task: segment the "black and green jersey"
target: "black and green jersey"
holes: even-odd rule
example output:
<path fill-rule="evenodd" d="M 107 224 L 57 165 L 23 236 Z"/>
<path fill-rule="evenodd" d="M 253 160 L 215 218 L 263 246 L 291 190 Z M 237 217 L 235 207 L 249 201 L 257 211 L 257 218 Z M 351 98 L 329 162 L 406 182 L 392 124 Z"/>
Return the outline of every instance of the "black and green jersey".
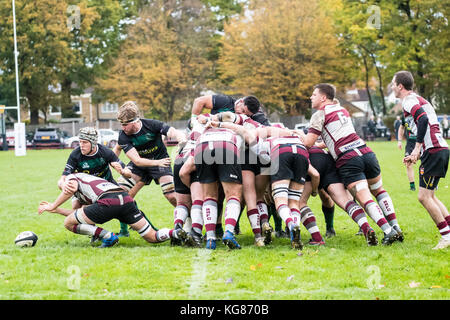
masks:
<path fill-rule="evenodd" d="M 97 145 L 97 150 L 95 154 L 91 155 L 83 155 L 81 152 L 80 147 L 75 148 L 71 153 L 69 157 L 62 175 L 68 175 L 74 173 L 85 173 L 96 176 L 115 183 L 110 169 L 109 164 L 113 162 L 119 162 L 123 167 L 125 166 L 116 155 L 113 151 L 106 147 L 102 145 Z"/>
<path fill-rule="evenodd" d="M 169 157 L 167 150 L 162 138 L 162 135 L 166 135 L 171 127 L 165 123 L 158 120 L 150 119 L 140 119 L 142 126 L 140 130 L 135 134 L 131 135 L 127 135 L 121 130 L 119 134 L 119 144 L 123 151 L 126 153 L 133 148 L 136 149 L 141 158 L 156 160 Z"/>

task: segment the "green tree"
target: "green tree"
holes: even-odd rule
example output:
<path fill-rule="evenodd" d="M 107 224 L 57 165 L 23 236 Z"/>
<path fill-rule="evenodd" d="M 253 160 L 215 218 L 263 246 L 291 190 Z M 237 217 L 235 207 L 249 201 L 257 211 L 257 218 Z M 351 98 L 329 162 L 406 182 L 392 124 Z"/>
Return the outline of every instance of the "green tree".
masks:
<path fill-rule="evenodd" d="M 353 54 L 354 59 L 359 60 L 364 51 L 370 63 L 367 73 L 374 70 L 379 83 L 378 88 L 382 97 L 395 72 L 401 70 L 409 70 L 414 74 L 417 88 L 420 94 L 433 101 L 441 108 L 447 108 L 450 95 L 448 91 L 450 68 L 447 62 L 450 51 L 448 21 L 449 7 L 448 3 L 435 0 L 397 0 L 393 1 L 381 0 L 355 1 L 343 0 L 334 14 L 335 19 L 336 33 L 347 52 Z M 383 114 L 387 106 L 383 104 Z M 378 24 L 374 22 L 378 19 Z"/>
<path fill-rule="evenodd" d="M 328 1 L 313 2 L 304 0 L 256 0 L 251 2 L 246 14 L 232 19 L 225 26 L 225 34 L 223 38 L 223 52 L 220 60 L 220 71 L 223 82 L 228 87 L 230 92 L 239 92 L 245 94 L 254 94 L 259 97 L 270 110 L 279 109 L 291 114 L 305 113 L 309 105 L 309 99 L 313 85 L 322 82 L 332 82 L 338 85 L 346 82 L 344 70 L 348 67 L 345 54 L 339 48 L 338 41 L 333 32 L 332 20 L 327 9 Z"/>
<path fill-rule="evenodd" d="M 178 117 L 185 112 L 183 108 L 188 107 L 193 99 L 204 89 L 206 80 L 211 75 L 211 63 L 207 56 L 209 40 L 215 30 L 211 12 L 199 1 L 193 0 L 188 2 L 164 1 L 154 1 L 143 8 L 137 21 L 131 28 L 109 73 L 98 80 L 98 86 L 110 97 L 119 101 L 136 100 L 149 116 L 166 120 L 170 120 Z"/>
<path fill-rule="evenodd" d="M 131 13 L 136 11 L 135 7 L 131 5 L 132 1 L 94 0 L 68 1 L 42 0 L 38 2 L 29 0 L 16 0 L 17 41 L 19 54 L 18 59 L 21 96 L 30 108 L 31 124 L 37 124 L 39 120 L 39 111 L 46 115 L 50 104 L 63 107 L 63 114 L 70 114 L 70 95 L 79 92 L 93 82 L 94 76 L 105 72 L 105 68 L 111 63 L 111 57 L 116 51 L 125 27 L 123 20 Z M 0 11 L 3 18 L 0 22 L 0 71 L 2 75 L 0 82 L 7 92 L 15 89 L 15 77 L 13 45 L 13 19 L 11 1 L 3 1 Z"/>

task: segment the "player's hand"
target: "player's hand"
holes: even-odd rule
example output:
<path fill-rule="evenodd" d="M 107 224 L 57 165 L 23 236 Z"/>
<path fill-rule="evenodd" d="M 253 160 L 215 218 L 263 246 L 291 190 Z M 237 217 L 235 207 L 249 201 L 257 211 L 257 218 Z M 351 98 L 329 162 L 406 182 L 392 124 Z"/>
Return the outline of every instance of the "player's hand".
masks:
<path fill-rule="evenodd" d="M 121 175 L 124 177 L 129 179 L 130 177 L 131 179 L 132 174 L 131 170 L 127 167 L 126 167 L 122 169 L 121 170 Z"/>
<path fill-rule="evenodd" d="M 39 205 L 38 210 L 38 214 L 41 215 L 44 211 L 53 212 L 55 210 L 52 203 L 48 203 L 47 201 L 42 201 Z"/>
<path fill-rule="evenodd" d="M 220 123 L 219 121 L 210 121 L 209 123 L 210 127 L 217 128 L 219 127 Z"/>
<path fill-rule="evenodd" d="M 69 181 L 65 181 L 67 182 L 63 185 L 63 189 L 62 189 L 65 194 L 72 194 L 76 192 L 78 188 L 78 184 L 75 181 L 71 180 Z"/>
<path fill-rule="evenodd" d="M 170 156 L 169 158 L 165 158 L 163 159 L 157 160 L 158 164 L 158 166 L 163 167 L 169 167 L 171 165 L 171 161 Z"/>
<path fill-rule="evenodd" d="M 197 121 L 201 124 L 206 124 L 208 122 L 208 118 L 202 115 L 198 115 L 196 119 L 197 119 Z"/>

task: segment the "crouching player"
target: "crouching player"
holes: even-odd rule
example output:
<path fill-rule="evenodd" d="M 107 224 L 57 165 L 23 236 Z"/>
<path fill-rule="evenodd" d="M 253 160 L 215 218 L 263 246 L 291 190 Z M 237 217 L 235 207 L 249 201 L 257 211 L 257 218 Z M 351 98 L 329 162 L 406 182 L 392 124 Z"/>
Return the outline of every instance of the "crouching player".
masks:
<path fill-rule="evenodd" d="M 74 233 L 91 236 L 95 240 L 101 240 L 102 244 L 101 247 L 110 247 L 116 244 L 119 240 L 118 236 L 112 232 L 96 226 L 94 224 L 103 224 L 115 218 L 124 223 L 128 224 L 144 238 L 147 242 L 156 243 L 165 241 L 173 237 L 183 240 L 187 238 L 186 232 L 182 229 L 175 230 L 166 228 L 155 231 L 150 224 L 145 218 L 144 213 L 138 209 L 134 200 L 122 189 L 116 185 L 101 178 L 83 173 L 74 173 L 66 177 L 65 187 L 56 200 L 52 203 L 43 200 L 38 207 L 38 213 L 41 214 L 46 211 L 60 214 L 66 217 L 64 221 L 65 228 Z M 90 205 L 74 210 L 70 210 L 59 207 L 74 195 Z"/>

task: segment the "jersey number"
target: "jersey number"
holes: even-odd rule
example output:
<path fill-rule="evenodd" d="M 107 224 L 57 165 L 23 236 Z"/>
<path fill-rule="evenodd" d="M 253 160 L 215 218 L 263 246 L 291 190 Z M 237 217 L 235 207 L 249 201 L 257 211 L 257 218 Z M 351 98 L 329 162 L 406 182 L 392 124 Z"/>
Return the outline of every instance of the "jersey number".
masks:
<path fill-rule="evenodd" d="M 342 112 L 337 112 L 337 114 L 342 125 L 344 125 L 348 123 L 349 119 L 349 117 L 348 117 Z"/>

